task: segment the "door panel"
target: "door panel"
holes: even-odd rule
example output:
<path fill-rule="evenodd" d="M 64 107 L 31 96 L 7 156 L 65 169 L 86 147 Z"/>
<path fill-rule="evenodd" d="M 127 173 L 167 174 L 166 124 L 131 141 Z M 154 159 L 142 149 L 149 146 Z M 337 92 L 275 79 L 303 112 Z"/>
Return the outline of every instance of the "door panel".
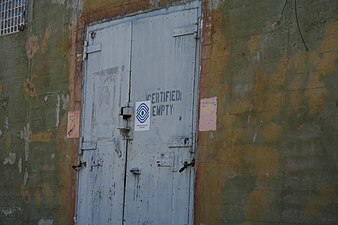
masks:
<path fill-rule="evenodd" d="M 82 150 L 81 161 L 86 162 L 86 166 L 79 170 L 78 200 L 77 207 L 77 225 L 87 225 L 122 224 L 125 168 L 126 156 L 126 142 L 120 132 L 119 127 L 124 125 L 120 113 L 121 106 L 129 101 L 130 48 L 131 40 L 131 23 L 122 24 L 93 32 L 90 36 L 88 45 L 88 49 L 98 49 L 94 46 L 102 46 L 100 51 L 88 52 L 86 63 L 86 67 L 81 134 L 85 143 L 90 142 L 96 143 L 96 148 L 91 150 Z"/>
<path fill-rule="evenodd" d="M 189 207 L 190 185 L 192 170 L 190 166 L 180 174 L 178 170 L 183 166 L 184 161 L 191 162 L 192 143 L 193 101 L 194 79 L 196 46 L 197 14 L 197 10 L 189 10 L 172 13 L 168 15 L 162 15 L 138 20 L 133 22 L 132 53 L 131 102 L 150 100 L 151 104 L 150 112 L 151 116 L 150 131 L 134 131 L 133 138 L 129 145 L 128 152 L 125 216 L 126 225 L 140 224 L 155 225 L 168 225 L 189 224 L 188 220 L 190 211 Z M 175 36 L 174 32 L 180 29 L 196 26 L 192 32 Z M 134 174 L 130 172 L 134 168 L 139 168 L 141 174 Z"/>

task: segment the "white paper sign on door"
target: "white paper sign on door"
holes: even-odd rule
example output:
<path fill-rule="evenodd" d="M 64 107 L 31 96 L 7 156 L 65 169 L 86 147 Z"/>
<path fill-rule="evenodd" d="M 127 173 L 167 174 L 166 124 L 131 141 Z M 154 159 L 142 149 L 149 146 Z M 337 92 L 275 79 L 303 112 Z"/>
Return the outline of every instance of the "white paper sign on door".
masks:
<path fill-rule="evenodd" d="M 135 131 L 149 131 L 150 129 L 150 109 L 151 109 L 150 105 L 150 101 L 141 101 L 135 103 Z"/>

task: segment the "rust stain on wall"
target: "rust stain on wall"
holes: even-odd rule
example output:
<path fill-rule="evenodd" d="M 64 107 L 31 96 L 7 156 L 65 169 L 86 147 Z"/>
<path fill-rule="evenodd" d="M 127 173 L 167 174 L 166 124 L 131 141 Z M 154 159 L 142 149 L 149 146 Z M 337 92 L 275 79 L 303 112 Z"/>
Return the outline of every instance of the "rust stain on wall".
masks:
<path fill-rule="evenodd" d="M 38 209 L 39 208 L 41 207 L 42 198 L 42 194 L 39 186 L 38 186 L 34 194 L 35 202 L 36 205 Z"/>
<path fill-rule="evenodd" d="M 321 52 L 332 51 L 338 48 L 338 38 L 337 40 L 338 33 L 337 35 L 338 27 L 338 22 L 334 22 L 330 21 L 332 22 L 327 22 L 325 25 L 324 31 L 325 37 L 324 41 L 322 42 L 319 48 L 320 53 Z M 330 63 L 334 62 L 334 59 L 329 59 Z"/>
<path fill-rule="evenodd" d="M 29 97 L 36 97 L 37 95 L 36 91 L 35 86 L 30 80 L 26 79 L 24 82 L 24 86 L 23 84 L 24 89 L 24 93 L 26 98 Z"/>
<path fill-rule="evenodd" d="M 262 37 L 259 35 L 252 35 L 249 40 L 248 43 L 248 47 L 250 51 L 251 54 L 255 54 L 258 50 L 261 42 L 260 38 Z"/>
<path fill-rule="evenodd" d="M 48 51 L 48 44 L 51 33 L 51 29 L 52 29 L 50 24 L 48 24 L 48 25 L 45 29 L 44 35 L 41 45 L 41 50 L 44 54 L 45 53 Z"/>
<path fill-rule="evenodd" d="M 41 187 L 42 187 L 42 192 L 43 196 L 47 202 L 51 202 L 53 199 L 54 194 L 52 189 L 49 184 L 50 183 L 45 182 Z"/>
<path fill-rule="evenodd" d="M 29 187 L 27 185 L 23 184 L 21 186 L 21 196 L 24 202 L 29 203 L 30 201 L 30 196 Z"/>
<path fill-rule="evenodd" d="M 330 22 L 325 25 L 324 33 L 324 39 L 317 50 L 309 54 L 309 59 L 314 67 L 312 72 L 310 73 L 309 78 L 308 85 L 309 89 L 307 90 L 306 95 L 308 97 L 309 113 L 310 116 L 314 116 L 320 112 L 324 108 L 327 103 L 325 99 L 330 94 L 322 80 L 326 76 L 333 75 L 333 72 L 337 70 L 337 65 L 336 63 L 338 54 L 337 50 L 338 46 L 338 35 L 333 35 L 338 32 L 338 23 Z"/>
<path fill-rule="evenodd" d="M 32 35 L 28 40 L 26 43 L 26 54 L 29 59 L 32 59 L 36 53 L 39 49 L 39 41 L 37 37 L 38 36 Z"/>
<path fill-rule="evenodd" d="M 29 141 L 32 142 L 49 142 L 51 140 L 52 136 L 52 132 L 40 132 L 38 133 L 30 133 L 29 137 Z"/>
<path fill-rule="evenodd" d="M 11 152 L 12 140 L 12 138 L 10 133 L 6 133 L 4 137 L 5 154 L 6 153 L 7 154 Z"/>
<path fill-rule="evenodd" d="M 275 91 L 279 92 L 283 89 L 280 88 L 285 88 L 286 81 L 288 73 L 289 65 L 289 60 L 286 51 L 283 51 L 282 55 L 278 62 L 277 71 L 272 74 L 270 79 L 269 82 L 269 87 L 273 93 Z"/>
<path fill-rule="evenodd" d="M 260 66 L 255 73 L 255 79 L 254 90 L 252 91 L 253 97 L 253 104 L 254 108 L 258 111 L 262 111 L 266 106 L 266 102 L 268 97 L 267 93 L 268 85 L 267 87 L 268 81 L 264 71 Z"/>

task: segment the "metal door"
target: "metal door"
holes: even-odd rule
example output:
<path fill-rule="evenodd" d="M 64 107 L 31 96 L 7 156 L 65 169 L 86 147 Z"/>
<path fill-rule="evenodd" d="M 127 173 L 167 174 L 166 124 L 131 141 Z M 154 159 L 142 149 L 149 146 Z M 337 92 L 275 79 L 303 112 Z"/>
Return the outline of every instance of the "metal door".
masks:
<path fill-rule="evenodd" d="M 86 51 L 86 67 L 83 110 L 81 131 L 83 136 L 81 162 L 79 169 L 77 212 L 77 224 L 99 225 L 103 224 L 124 225 L 184 225 L 192 224 L 192 208 L 194 169 L 194 131 L 195 79 L 198 18 L 197 7 L 175 11 L 162 11 L 158 14 L 152 13 L 147 16 L 137 16 L 89 29 Z M 138 130 L 135 125 L 139 111 L 135 106 L 145 101 L 147 105 L 146 114 L 149 125 L 146 129 Z"/>
<path fill-rule="evenodd" d="M 189 218 L 191 211 L 189 203 L 192 193 L 190 179 L 193 174 L 193 164 L 180 172 L 178 171 L 184 167 L 184 161 L 188 164 L 193 162 L 192 150 L 193 138 L 193 106 L 194 94 L 197 18 L 197 10 L 186 10 L 178 12 L 142 19 L 133 22 L 132 51 L 131 102 L 150 100 L 150 131 L 134 131 L 133 138 L 128 146 L 127 181 L 126 185 L 125 220 L 125 225 L 181 225 L 190 224 Z M 135 169 L 140 172 L 133 173 Z"/>
<path fill-rule="evenodd" d="M 86 66 L 84 88 L 84 94 L 81 133 L 82 138 L 81 142 L 79 175 L 77 199 L 77 225 L 99 225 L 122 224 L 124 185 L 124 172 L 126 157 L 126 141 L 120 132 L 119 128 L 124 126 L 120 113 L 121 106 L 129 101 L 130 56 L 131 32 L 131 22 L 118 25 L 99 30 L 93 31 L 89 33 L 85 48 Z"/>

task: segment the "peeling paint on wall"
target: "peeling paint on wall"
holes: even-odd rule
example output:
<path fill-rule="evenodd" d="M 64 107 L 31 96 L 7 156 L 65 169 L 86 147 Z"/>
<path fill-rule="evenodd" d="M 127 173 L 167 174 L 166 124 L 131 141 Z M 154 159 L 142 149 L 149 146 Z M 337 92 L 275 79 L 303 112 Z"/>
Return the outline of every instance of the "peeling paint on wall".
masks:
<path fill-rule="evenodd" d="M 223 2 L 225 0 L 209 0 L 208 3 L 208 9 L 211 10 L 218 8 Z"/>
<path fill-rule="evenodd" d="M 69 95 L 62 94 L 61 96 L 62 108 L 65 112 L 66 111 L 69 103 Z"/>
<path fill-rule="evenodd" d="M 25 157 L 25 161 L 28 161 L 29 157 L 29 145 L 30 129 L 30 125 L 28 122 L 25 128 L 24 126 L 22 133 L 21 131 L 21 137 L 24 141 L 24 149 Z"/>
<path fill-rule="evenodd" d="M 36 134 L 30 133 L 29 136 L 29 142 L 49 142 L 51 140 L 52 136 L 52 132 L 48 131 L 50 132 L 44 132 L 34 133 Z"/>
<path fill-rule="evenodd" d="M 6 216 L 9 216 L 16 213 L 17 212 L 22 212 L 22 209 L 19 207 L 14 206 L 14 207 L 9 208 L 5 209 L 3 207 L 0 211 L 0 212 Z"/>
<path fill-rule="evenodd" d="M 26 185 L 27 185 L 29 177 L 28 170 L 26 167 L 25 170 L 23 181 L 23 184 Z"/>
<path fill-rule="evenodd" d="M 3 164 L 6 165 L 8 164 L 11 165 L 15 164 L 16 158 L 16 153 L 9 153 L 9 156 L 4 159 Z"/>
<path fill-rule="evenodd" d="M 9 126 L 9 122 L 8 117 L 7 115 L 5 118 L 5 129 L 8 130 Z"/>
<path fill-rule="evenodd" d="M 154 7 L 158 7 L 161 0 L 149 0 L 150 4 Z"/>
<path fill-rule="evenodd" d="M 23 161 L 22 163 L 22 158 L 20 158 L 18 162 L 18 167 L 20 175 L 22 172 L 22 168 L 23 164 L 22 166 Z"/>
<path fill-rule="evenodd" d="M 31 80 L 26 79 L 24 82 L 24 89 L 25 97 L 36 97 L 37 95 L 36 91 L 35 86 L 32 82 Z"/>
<path fill-rule="evenodd" d="M 67 132 L 67 138 L 78 138 L 80 135 L 80 111 L 75 111 L 73 112 L 68 112 Z"/>
<path fill-rule="evenodd" d="M 60 101 L 61 101 L 60 95 L 57 95 L 57 99 L 56 110 L 56 127 L 60 126 L 59 125 L 60 119 L 59 120 L 60 114 L 60 103 L 61 105 Z"/>
<path fill-rule="evenodd" d="M 37 36 L 33 35 L 28 39 L 28 40 L 26 44 L 26 53 L 28 58 L 31 59 L 33 58 L 36 53 L 39 49 L 39 42 Z"/>

